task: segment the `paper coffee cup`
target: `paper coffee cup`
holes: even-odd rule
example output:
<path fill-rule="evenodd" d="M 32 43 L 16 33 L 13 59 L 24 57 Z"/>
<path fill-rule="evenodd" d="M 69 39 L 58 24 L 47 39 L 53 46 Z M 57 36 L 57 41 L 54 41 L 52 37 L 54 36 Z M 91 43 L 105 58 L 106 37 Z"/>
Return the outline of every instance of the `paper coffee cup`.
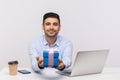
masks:
<path fill-rule="evenodd" d="M 9 69 L 9 74 L 12 75 L 17 75 L 18 62 L 19 61 L 10 61 L 9 63 L 8 61 Z"/>

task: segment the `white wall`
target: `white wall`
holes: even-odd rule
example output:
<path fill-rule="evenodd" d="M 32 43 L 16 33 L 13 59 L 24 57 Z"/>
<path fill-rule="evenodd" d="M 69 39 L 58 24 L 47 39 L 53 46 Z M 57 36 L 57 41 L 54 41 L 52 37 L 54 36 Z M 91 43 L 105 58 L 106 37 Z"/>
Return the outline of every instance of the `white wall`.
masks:
<path fill-rule="evenodd" d="M 37 36 L 41 35 L 43 33 L 40 26 L 42 21 L 42 17 L 44 13 L 49 12 L 49 11 L 56 12 L 61 16 L 62 28 L 60 34 L 64 35 L 64 36 L 72 41 L 74 46 L 74 54 L 79 50 L 83 50 L 104 49 L 110 49 L 110 51 L 106 64 L 106 66 L 111 67 L 120 67 L 120 63 L 117 62 L 120 61 L 120 48 L 120 30 L 120 9 L 119 11 L 120 5 L 119 6 L 120 1 L 118 0 L 0 0 L 0 69 L 7 66 L 8 61 L 14 60 L 18 60 L 19 62 L 19 66 L 24 67 L 30 67 L 30 61 L 28 53 L 28 45 L 31 40 Z"/>

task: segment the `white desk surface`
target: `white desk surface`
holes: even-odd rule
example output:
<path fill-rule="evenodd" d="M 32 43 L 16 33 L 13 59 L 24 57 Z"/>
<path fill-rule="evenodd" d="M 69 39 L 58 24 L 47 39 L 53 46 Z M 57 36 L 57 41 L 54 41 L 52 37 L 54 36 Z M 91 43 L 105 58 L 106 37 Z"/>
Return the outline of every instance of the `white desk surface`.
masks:
<path fill-rule="evenodd" d="M 102 73 L 98 74 L 86 75 L 82 76 L 72 77 L 62 76 L 56 73 L 55 74 L 55 69 L 48 69 L 44 70 L 44 74 L 43 75 L 35 73 L 30 69 L 24 68 L 19 68 L 22 69 L 26 69 L 32 72 L 31 74 L 25 74 L 17 73 L 17 75 L 15 76 L 11 76 L 10 77 L 8 68 L 5 68 L 1 70 L 0 73 L 0 80 L 120 80 L 120 68 L 104 68 Z"/>

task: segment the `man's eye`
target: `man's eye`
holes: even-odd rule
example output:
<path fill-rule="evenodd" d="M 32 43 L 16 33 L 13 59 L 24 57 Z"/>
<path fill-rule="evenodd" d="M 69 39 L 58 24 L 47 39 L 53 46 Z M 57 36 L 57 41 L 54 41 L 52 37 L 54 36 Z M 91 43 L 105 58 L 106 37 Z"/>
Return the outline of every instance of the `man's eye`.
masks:
<path fill-rule="evenodd" d="M 58 23 L 53 23 L 54 26 L 58 26 Z"/>
<path fill-rule="evenodd" d="M 47 24 L 47 26 L 52 24 L 48 23 L 45 23 L 46 26 Z"/>

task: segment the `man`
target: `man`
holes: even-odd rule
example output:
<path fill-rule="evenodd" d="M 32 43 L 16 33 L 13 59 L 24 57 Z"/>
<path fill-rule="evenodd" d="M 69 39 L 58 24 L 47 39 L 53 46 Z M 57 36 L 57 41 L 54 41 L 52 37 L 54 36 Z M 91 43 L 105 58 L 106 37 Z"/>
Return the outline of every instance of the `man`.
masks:
<path fill-rule="evenodd" d="M 67 40 L 63 37 L 59 35 L 58 34 L 61 28 L 60 22 L 60 18 L 58 14 L 51 12 L 47 13 L 43 16 L 42 30 L 43 28 L 44 33 L 45 34 L 39 37 L 34 40 L 33 41 L 30 45 L 29 50 L 30 57 L 31 59 L 32 67 L 35 72 L 42 72 L 40 71 L 44 69 L 43 62 L 43 51 L 49 49 L 58 49 L 59 51 L 59 60 L 58 67 L 55 68 L 61 71 L 69 67 L 70 67 L 72 61 L 71 57 L 72 59 L 72 44 L 71 42 Z"/>

